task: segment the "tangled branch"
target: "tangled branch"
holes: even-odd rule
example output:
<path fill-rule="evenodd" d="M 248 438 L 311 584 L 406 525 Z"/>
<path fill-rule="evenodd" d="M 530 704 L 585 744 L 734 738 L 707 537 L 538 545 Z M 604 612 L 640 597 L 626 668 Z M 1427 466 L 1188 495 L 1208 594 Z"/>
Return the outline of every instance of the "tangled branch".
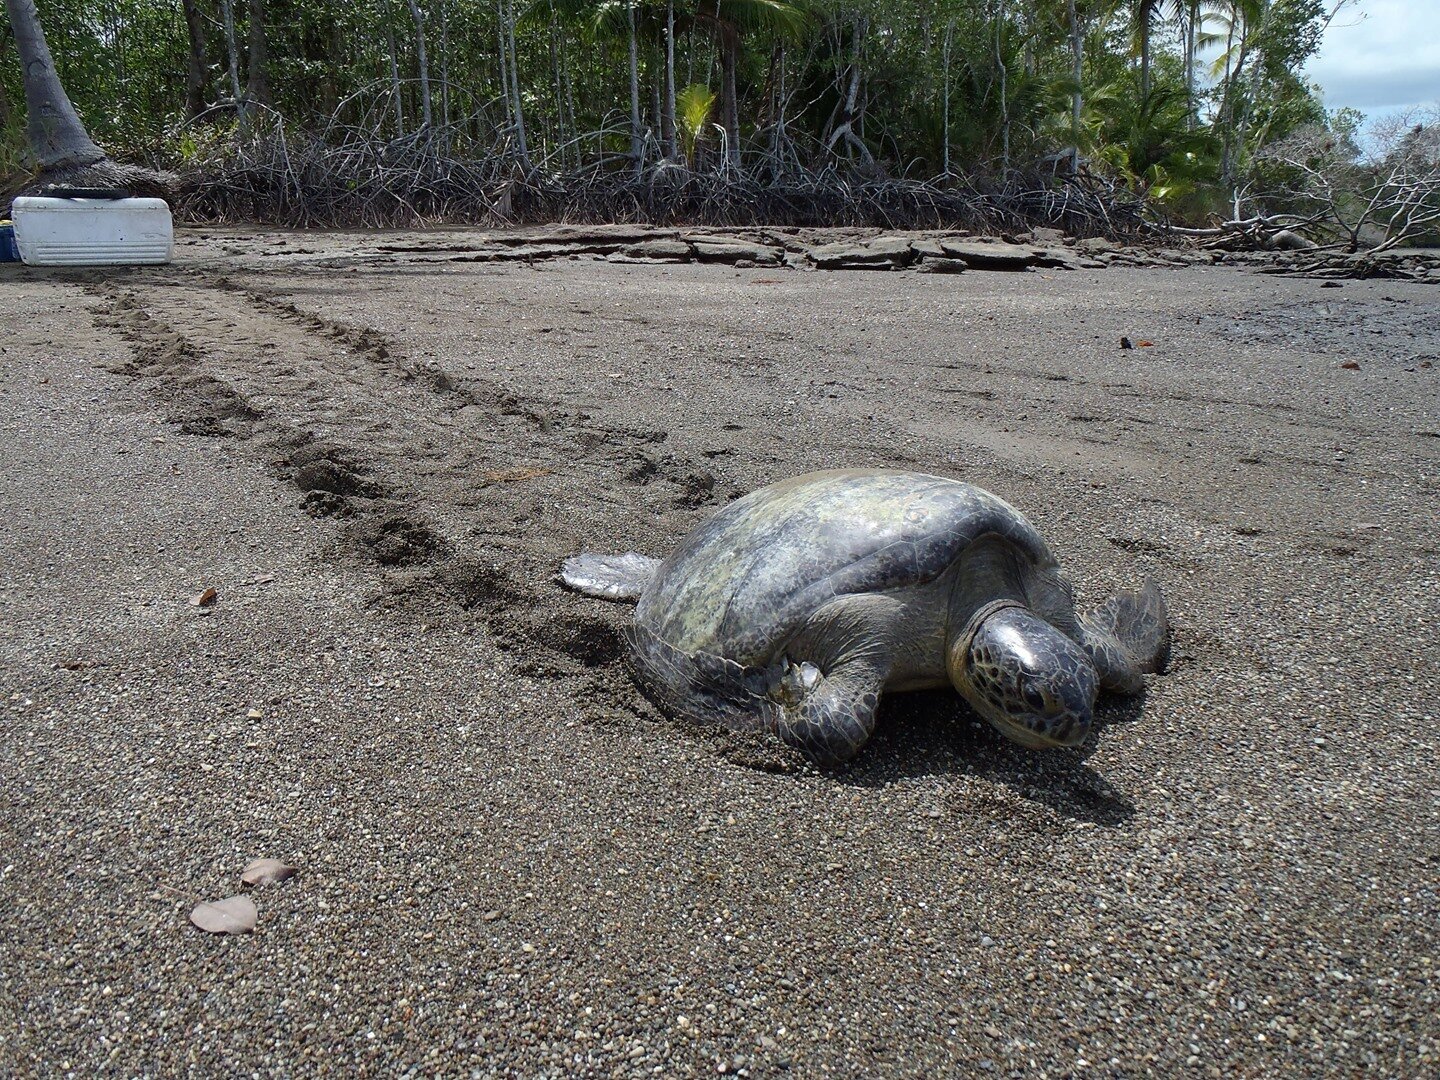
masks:
<path fill-rule="evenodd" d="M 663 159 L 648 160 L 638 172 L 628 154 L 617 153 L 583 169 L 560 170 L 553 159 L 530 167 L 503 129 L 486 130 L 481 118 L 395 137 L 380 137 L 373 128 L 331 123 L 319 134 L 293 134 L 278 114 L 264 112 L 202 144 L 192 139 L 178 168 L 184 178 L 175 209 L 186 220 L 220 222 L 255 221 L 293 227 L 391 227 L 438 223 L 619 222 L 729 226 L 767 225 L 1020 230 L 1036 225 L 1058 226 L 1075 235 L 1132 235 L 1145 228 L 1147 212 L 1143 197 L 1103 178 L 1084 176 L 1058 180 L 1050 176 L 926 180 L 888 177 L 876 169 L 857 171 L 829 155 L 807 168 L 789 146 L 784 159 L 763 156 L 739 169 L 721 157 L 716 168 L 693 168 Z M 606 131 L 583 137 L 603 144 Z"/>

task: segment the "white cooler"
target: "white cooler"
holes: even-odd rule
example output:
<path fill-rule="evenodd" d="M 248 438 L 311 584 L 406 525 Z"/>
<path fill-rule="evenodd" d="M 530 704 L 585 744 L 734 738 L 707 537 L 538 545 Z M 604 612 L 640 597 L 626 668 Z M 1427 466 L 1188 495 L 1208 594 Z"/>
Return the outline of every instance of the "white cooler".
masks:
<path fill-rule="evenodd" d="M 11 211 L 16 244 L 22 262 L 29 265 L 123 265 L 168 263 L 173 255 L 173 225 L 169 206 L 159 198 L 132 198 L 114 199 L 23 196 L 14 198 Z"/>

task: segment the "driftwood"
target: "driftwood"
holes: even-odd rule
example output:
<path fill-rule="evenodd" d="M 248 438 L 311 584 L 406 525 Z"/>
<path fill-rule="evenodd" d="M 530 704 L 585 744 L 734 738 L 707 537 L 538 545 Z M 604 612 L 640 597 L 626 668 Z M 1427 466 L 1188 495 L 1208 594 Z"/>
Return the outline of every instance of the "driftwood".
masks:
<path fill-rule="evenodd" d="M 1190 228 L 1167 225 L 1162 230 L 1172 236 L 1184 237 L 1199 247 L 1214 250 L 1239 251 L 1285 250 L 1305 250 L 1321 246 L 1305 237 L 1303 231 L 1320 220 L 1319 216 L 1306 217 L 1290 214 L 1263 215 L 1257 214 L 1248 218 L 1225 221 L 1206 228 Z"/>

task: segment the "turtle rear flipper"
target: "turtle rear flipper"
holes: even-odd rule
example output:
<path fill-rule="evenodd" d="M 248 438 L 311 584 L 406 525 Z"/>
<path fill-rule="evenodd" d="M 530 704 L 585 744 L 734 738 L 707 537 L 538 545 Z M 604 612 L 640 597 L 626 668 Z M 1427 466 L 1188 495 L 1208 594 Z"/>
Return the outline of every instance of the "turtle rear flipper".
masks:
<path fill-rule="evenodd" d="M 631 551 L 620 555 L 601 555 L 588 552 L 565 560 L 561 573 L 561 580 L 567 587 L 590 596 L 618 600 L 638 598 L 652 579 L 660 561 Z"/>
<path fill-rule="evenodd" d="M 1143 684 L 1142 674 L 1160 671 L 1168 650 L 1168 616 L 1160 591 L 1153 581 L 1148 581 L 1140 589 L 1123 591 L 1090 612 L 1079 616 L 1077 638 L 1092 660 L 1106 689 L 1124 693 L 1137 693 Z"/>

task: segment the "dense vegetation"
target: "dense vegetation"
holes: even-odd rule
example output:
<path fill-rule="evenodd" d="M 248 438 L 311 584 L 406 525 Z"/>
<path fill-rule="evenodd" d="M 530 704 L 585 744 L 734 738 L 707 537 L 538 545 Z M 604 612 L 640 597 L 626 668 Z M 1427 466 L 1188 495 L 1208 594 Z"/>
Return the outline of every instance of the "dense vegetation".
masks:
<path fill-rule="evenodd" d="M 763 187 L 830 177 L 838 184 L 914 180 L 939 193 L 960 182 L 1032 189 L 1078 173 L 1190 217 L 1230 204 L 1236 190 L 1266 168 L 1268 148 L 1334 124 L 1298 73 L 1338 5 L 1334 0 L 605 0 L 40 0 L 39 11 L 61 78 L 93 138 L 113 154 L 183 171 L 205 170 L 262 205 L 255 191 L 334 179 L 339 196 L 364 186 L 431 190 L 417 205 L 444 210 L 443 186 L 516 177 L 539 190 L 596 176 L 650 184 L 668 171 Z M 21 171 L 25 147 L 22 83 L 7 23 L 0 35 L 0 171 Z"/>

